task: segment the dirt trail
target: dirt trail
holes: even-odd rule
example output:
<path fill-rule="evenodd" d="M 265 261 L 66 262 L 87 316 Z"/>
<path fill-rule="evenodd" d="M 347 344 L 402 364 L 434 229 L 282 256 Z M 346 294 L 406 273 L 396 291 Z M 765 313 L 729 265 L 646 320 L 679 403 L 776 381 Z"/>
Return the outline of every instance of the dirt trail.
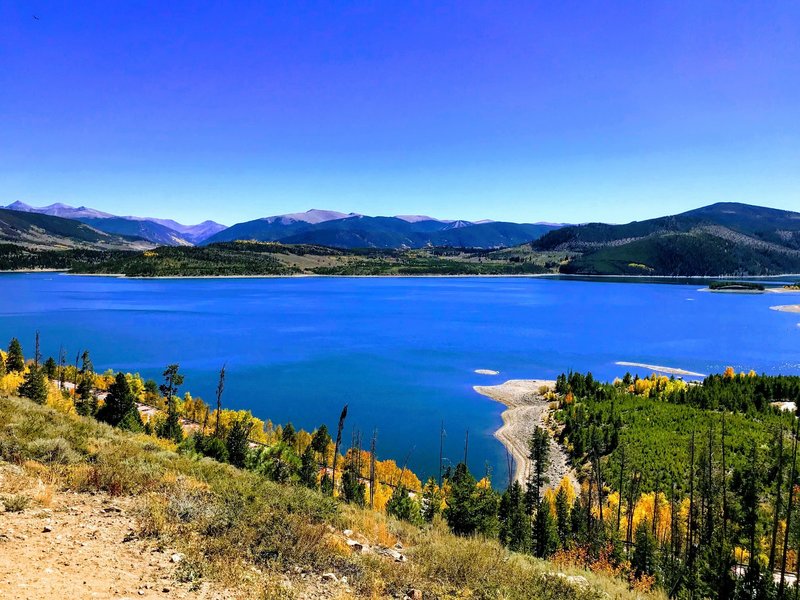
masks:
<path fill-rule="evenodd" d="M 0 512 L 0 598 L 26 600 L 64 598 L 86 599 L 98 598 L 228 599 L 230 595 L 212 591 L 207 584 L 201 584 L 197 590 L 190 590 L 190 584 L 176 583 L 175 574 L 180 556 L 169 550 L 159 551 L 151 542 L 138 539 L 135 534 L 135 523 L 132 514 L 133 500 L 88 494 L 55 493 L 48 508 L 32 506 L 20 512 Z M 7 465 L 0 474 L 0 484 L 9 471 Z M 8 498 L 8 491 L 1 484 L 0 491 Z"/>
<path fill-rule="evenodd" d="M 536 425 L 544 426 L 549 403 L 541 397 L 539 390 L 544 387 L 551 389 L 555 386 L 555 381 L 547 380 L 510 380 L 500 385 L 492 386 L 474 386 L 475 391 L 505 405 L 507 409 L 502 414 L 503 425 L 495 432 L 495 437 L 503 443 L 515 461 L 514 479 L 524 486 L 531 467 L 529 457 L 528 442 Z M 565 450 L 551 437 L 550 444 L 550 467 L 547 473 L 550 482 L 549 487 L 556 487 L 564 476 L 569 476 L 574 488 L 579 489 L 573 470 L 569 467 Z"/>

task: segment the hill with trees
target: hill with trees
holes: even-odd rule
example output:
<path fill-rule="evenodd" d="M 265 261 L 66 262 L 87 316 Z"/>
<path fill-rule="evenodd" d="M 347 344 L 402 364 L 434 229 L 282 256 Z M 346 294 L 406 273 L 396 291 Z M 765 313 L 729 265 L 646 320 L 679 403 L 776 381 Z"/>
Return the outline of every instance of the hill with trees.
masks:
<path fill-rule="evenodd" d="M 91 274 L 117 274 L 140 277 L 297 275 L 302 274 L 329 275 L 432 275 L 533 274 L 550 272 L 553 267 L 532 257 L 500 256 L 495 257 L 484 251 L 446 248 L 410 250 L 344 250 L 322 246 L 251 242 L 232 242 L 194 247 L 161 247 L 140 252 L 84 250 L 57 251 L 39 250 L 8 244 L 0 244 L 0 270 L 52 269 Z"/>
<path fill-rule="evenodd" d="M 477 480 L 462 464 L 425 484 L 392 460 L 376 460 L 376 452 L 363 450 L 358 434 L 344 440 L 348 407 L 344 406 L 336 428 L 322 425 L 312 432 L 298 431 L 289 423 L 280 427 L 254 418 L 249 412 L 225 410 L 225 372 L 222 368 L 214 407 L 186 393 L 178 364 L 165 367 L 161 384 L 127 373 L 95 373 L 88 351 L 76 367 L 59 358 L 23 360 L 21 344 L 12 341 L 8 353 L 0 352 L 0 498 L 6 523 L 27 512 L 32 520 L 51 513 L 24 542 L 26 550 L 35 549 L 36 561 L 12 578 L 25 580 L 26 591 L 31 595 L 47 578 L 44 561 L 56 555 L 49 531 L 65 544 L 74 542 L 63 515 L 81 514 L 84 504 L 95 507 L 85 520 L 92 524 L 100 513 L 107 529 L 115 527 L 120 513 L 138 516 L 118 529 L 124 540 L 98 534 L 57 560 L 60 572 L 71 572 L 76 555 L 96 554 L 92 572 L 82 570 L 83 581 L 93 584 L 98 571 L 108 570 L 98 557 L 118 556 L 131 543 L 151 564 L 170 547 L 173 580 L 163 588 L 182 598 L 206 592 L 210 585 L 232 597 L 289 597 L 532 598 L 579 600 L 662 598 L 660 591 L 644 592 L 648 584 L 619 571 L 592 572 L 581 564 L 545 562 L 511 549 L 511 539 L 504 533 L 505 549 L 496 537 L 520 516 L 493 488 L 489 479 Z M 152 589 L 144 579 L 151 569 L 132 555 L 125 569 L 141 567 L 139 577 L 123 579 L 121 585 L 135 585 L 146 596 Z M 1 539 L 4 548 L 14 548 L 18 538 Z M 62 589 L 74 589 L 76 581 L 62 581 Z M 43 390 L 28 385 L 34 378 L 44 384 Z M 136 588 L 119 589 L 120 594 L 136 595 Z"/>
<path fill-rule="evenodd" d="M 212 404 L 190 395 L 178 364 L 166 365 L 161 383 L 123 372 L 96 373 L 88 350 L 80 351 L 78 363 L 66 365 L 66 354 L 45 360 L 39 355 L 37 335 L 33 359 L 25 360 L 21 343 L 13 339 L 0 361 L 0 458 L 41 479 L 45 469 L 54 488 L 141 496 L 141 533 L 179 547 L 189 558 L 183 576 L 214 578 L 236 564 L 241 572 L 305 573 L 337 583 L 343 574 L 355 595 L 374 596 L 420 593 L 425 597 L 598 598 L 597 585 L 623 599 L 628 591 L 683 598 L 793 598 L 800 561 L 800 476 L 797 453 L 800 423 L 794 411 L 783 411 L 775 404 L 800 400 L 800 377 L 725 372 L 694 383 L 661 376 L 626 377 L 606 384 L 580 373 L 561 374 L 547 400 L 553 408 L 545 428 L 534 425 L 529 443 L 531 470 L 524 486 L 514 480 L 501 494 L 489 474 L 479 480 L 462 462 L 424 481 L 392 460 L 379 460 L 375 438 L 366 444 L 358 431 L 347 431 L 348 408 L 345 404 L 337 421 L 310 432 L 258 420 L 250 412 L 226 410 L 224 366 Z M 581 485 L 547 480 L 552 435 L 570 456 Z M 0 489 L 6 510 L 21 510 L 33 500 L 23 493 Z"/>
<path fill-rule="evenodd" d="M 53 250 L 75 248 L 114 249 L 140 249 L 153 246 L 141 240 L 103 232 L 88 225 L 71 219 L 35 213 L 22 212 L 14 210 L 0 209 L 0 242 L 11 243 L 33 248 Z"/>
<path fill-rule="evenodd" d="M 586 225 L 565 227 L 547 234 L 532 243 L 532 248 L 539 251 L 558 251 L 571 253 L 574 258 L 561 267 L 561 272 L 570 274 L 700 276 L 741 275 L 768 275 L 800 271 L 800 213 L 734 203 L 719 203 L 677 215 L 619 225 L 592 223 Z"/>

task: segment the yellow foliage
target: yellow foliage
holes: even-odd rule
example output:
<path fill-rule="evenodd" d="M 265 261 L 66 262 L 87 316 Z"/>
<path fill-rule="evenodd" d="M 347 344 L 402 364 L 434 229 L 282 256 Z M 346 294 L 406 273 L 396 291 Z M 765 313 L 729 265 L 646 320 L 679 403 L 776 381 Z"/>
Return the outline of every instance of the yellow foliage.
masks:
<path fill-rule="evenodd" d="M 23 377 L 22 373 L 16 372 L 12 372 L 0 377 L 0 394 L 5 396 L 16 395 L 19 387 L 23 381 Z"/>
<path fill-rule="evenodd" d="M 723 378 L 727 380 L 732 380 L 735 376 L 735 371 L 733 367 L 729 366 L 725 369 L 725 370 L 723 374 Z"/>
<path fill-rule="evenodd" d="M 62 393 L 55 384 L 50 383 L 46 403 L 50 407 L 60 412 L 67 414 L 75 414 L 75 406 L 69 394 Z"/>

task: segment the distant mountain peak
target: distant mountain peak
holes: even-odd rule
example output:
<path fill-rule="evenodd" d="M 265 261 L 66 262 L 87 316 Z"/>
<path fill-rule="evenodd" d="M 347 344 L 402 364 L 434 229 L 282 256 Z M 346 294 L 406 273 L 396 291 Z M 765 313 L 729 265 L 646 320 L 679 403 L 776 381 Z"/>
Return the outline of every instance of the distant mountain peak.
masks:
<path fill-rule="evenodd" d="M 344 213 L 332 210 L 316 209 L 311 209 L 305 212 L 291 213 L 272 216 L 262 219 L 267 222 L 279 222 L 287 224 L 293 222 L 303 222 L 311 224 L 316 224 L 353 217 L 362 216 L 356 213 Z"/>
<path fill-rule="evenodd" d="M 430 221 L 443 222 L 440 220 L 429 216 L 423 215 L 396 215 L 395 218 L 405 221 L 409 223 L 414 223 L 426 221 Z"/>
<path fill-rule="evenodd" d="M 19 201 L 15 201 L 4 208 L 21 212 L 28 212 L 48 215 L 71 219 L 88 218 L 106 218 L 114 216 L 110 214 L 82 206 L 75 208 L 69 205 L 62 203 L 55 203 L 41 207 L 35 207 Z"/>

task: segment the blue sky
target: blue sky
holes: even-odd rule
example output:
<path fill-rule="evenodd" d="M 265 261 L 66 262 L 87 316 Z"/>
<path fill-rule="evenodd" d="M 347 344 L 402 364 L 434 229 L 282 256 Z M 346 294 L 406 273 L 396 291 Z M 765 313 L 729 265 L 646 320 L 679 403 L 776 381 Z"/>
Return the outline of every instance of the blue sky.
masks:
<path fill-rule="evenodd" d="M 717 201 L 737 201 L 800 210 L 800 4 L 793 2 L 591 2 L 278 2 L 11 2 L 0 3 L 0 202 L 84 204 L 114 213 L 171 217 L 192 222 L 211 218 L 227 224 L 273 214 L 319 207 L 373 214 L 422 213 L 440 217 L 526 221 L 627 221 L 677 212 Z"/>

